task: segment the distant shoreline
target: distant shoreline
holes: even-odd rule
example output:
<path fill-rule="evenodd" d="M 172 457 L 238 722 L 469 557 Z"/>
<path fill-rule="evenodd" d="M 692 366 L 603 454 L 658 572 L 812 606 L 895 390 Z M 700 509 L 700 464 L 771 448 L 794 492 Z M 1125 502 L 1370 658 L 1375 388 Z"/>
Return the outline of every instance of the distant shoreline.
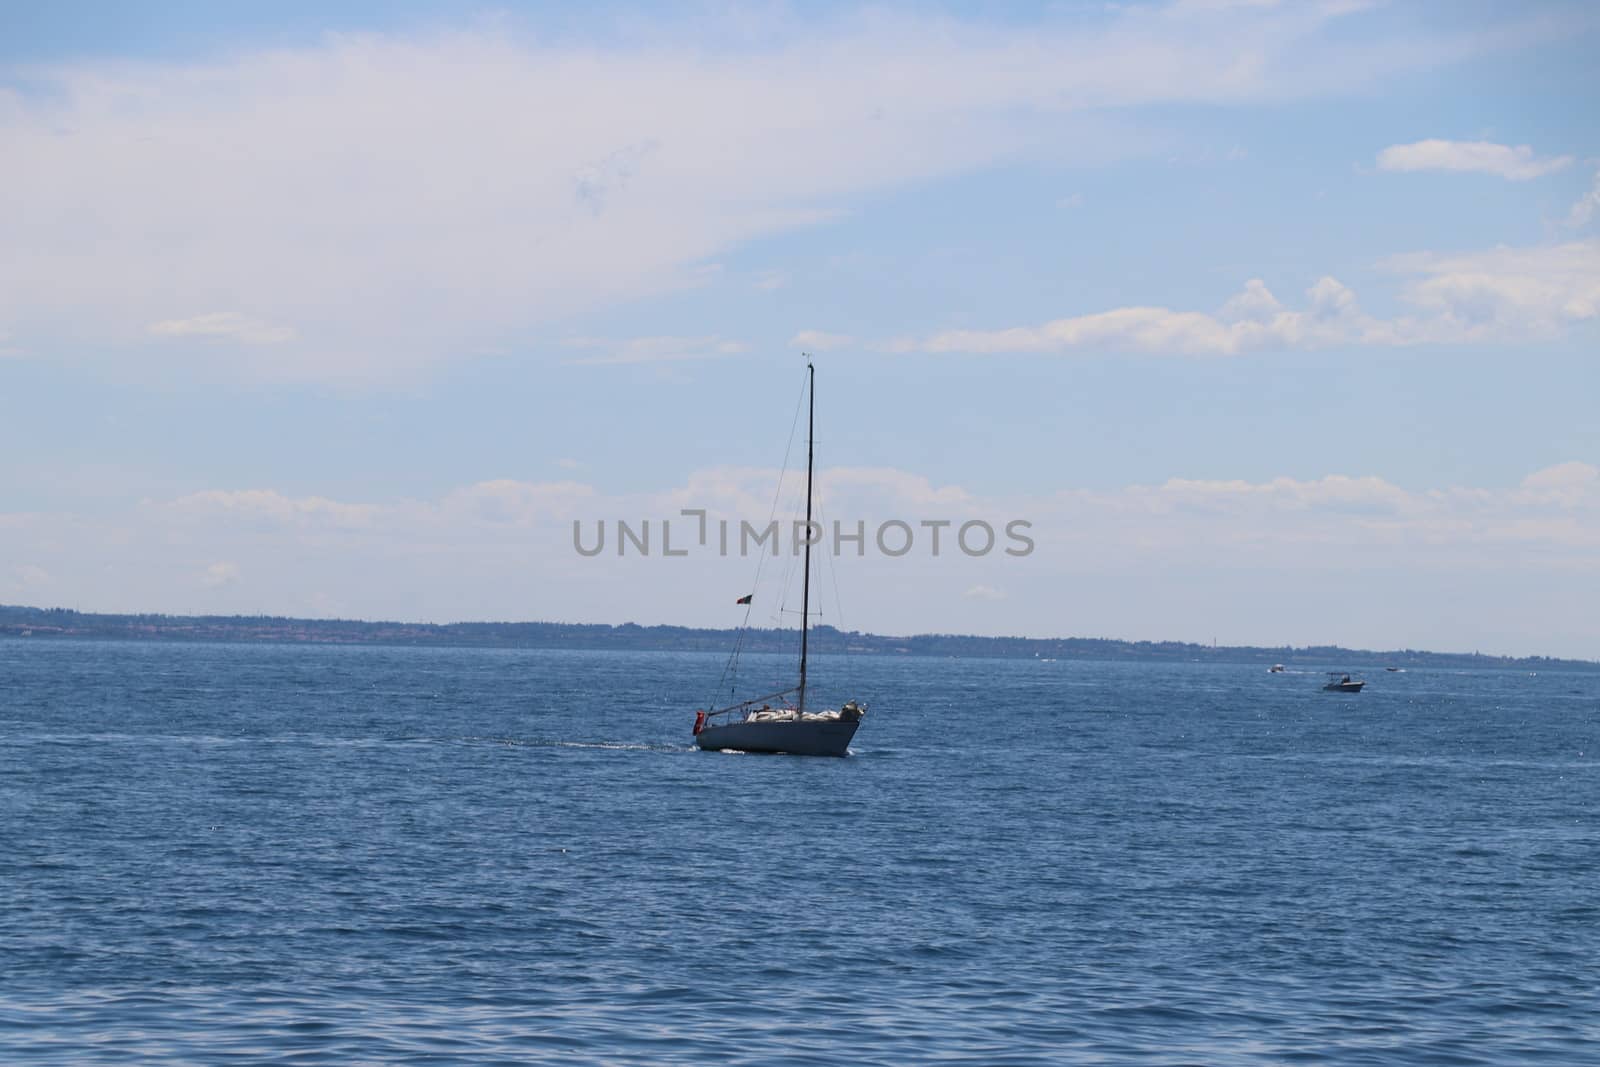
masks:
<path fill-rule="evenodd" d="M 311 644 L 728 652 L 738 631 L 661 625 L 654 626 L 528 622 L 465 622 L 442 624 L 252 616 L 202 616 L 97 614 L 63 609 L 0 605 L 0 637 L 44 637 L 131 640 Z M 822 624 L 811 629 L 811 652 L 978 658 L 1112 660 L 1164 662 L 1220 661 L 1298 666 L 1366 668 L 1454 667 L 1598 670 L 1600 662 L 1538 656 L 1516 657 L 1403 649 L 1382 651 L 1326 646 L 1211 646 L 1182 642 L 1127 641 L 1099 638 L 1026 638 L 934 634 L 891 636 L 842 631 Z M 749 652 L 791 652 L 797 643 L 794 630 L 747 630 L 741 646 Z"/>

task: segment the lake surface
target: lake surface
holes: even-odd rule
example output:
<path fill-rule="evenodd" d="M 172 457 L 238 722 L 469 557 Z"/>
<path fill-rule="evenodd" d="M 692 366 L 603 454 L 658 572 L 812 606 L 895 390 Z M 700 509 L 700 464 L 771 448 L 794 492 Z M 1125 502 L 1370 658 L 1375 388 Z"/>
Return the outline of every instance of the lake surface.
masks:
<path fill-rule="evenodd" d="M 1185 666 L 863 657 L 819 660 L 813 676 L 831 699 L 861 697 L 872 706 L 848 760 L 700 753 L 689 746 L 693 709 L 706 703 L 723 661 L 706 655 L 0 640 L 0 1063 L 99 1063 L 1118 1064 L 1573 1064 L 1600 1061 L 1600 674 L 1377 671 L 1359 696 L 1321 693 L 1321 676 L 1218 663 Z M 751 689 L 785 673 L 787 660 L 748 659 Z"/>

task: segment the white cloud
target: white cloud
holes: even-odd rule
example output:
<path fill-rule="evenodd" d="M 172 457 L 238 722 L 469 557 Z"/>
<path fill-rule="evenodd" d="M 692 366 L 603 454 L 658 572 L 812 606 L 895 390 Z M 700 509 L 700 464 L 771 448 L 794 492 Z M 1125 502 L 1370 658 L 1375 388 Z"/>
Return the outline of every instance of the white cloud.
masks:
<path fill-rule="evenodd" d="M 1378 626 L 1414 646 L 1462 647 L 1458 623 L 1497 617 L 1498 608 L 1544 602 L 1546 610 L 1512 620 L 1529 651 L 1592 653 L 1600 634 L 1591 605 L 1600 591 L 1600 469 L 1588 459 L 1549 465 L 1511 486 L 1411 488 L 1370 473 L 1260 479 L 1190 478 L 1101 490 L 1069 489 L 987 498 L 907 470 L 828 468 L 819 473 L 830 521 L 901 519 L 914 528 L 919 548 L 904 559 L 884 559 L 866 536 L 866 553 L 826 560 L 850 609 L 847 627 L 885 632 L 972 631 L 971 603 L 1004 595 L 1007 631 L 1050 634 L 1128 631 L 1134 637 L 1167 638 L 1202 632 L 1241 598 L 1261 612 L 1262 639 L 1290 639 L 1277 625 L 1296 615 L 1295 642 L 1310 642 L 1343 596 L 1355 597 L 1352 640 Z M 479 482 L 429 500 L 344 501 L 265 490 L 225 490 L 171 499 L 88 521 L 71 514 L 0 515 L 0 558 L 31 561 L 0 574 L 0 592 L 23 604 L 47 598 L 92 610 L 225 611 L 411 618 L 535 618 L 728 625 L 726 589 L 749 581 L 752 561 L 722 558 L 710 547 L 683 559 L 662 559 L 660 520 L 672 519 L 674 546 L 697 546 L 695 523 L 676 509 L 694 506 L 761 524 L 772 506 L 775 470 L 730 468 L 696 472 L 680 486 L 654 493 L 616 494 L 578 483 Z M 1009 518 L 1028 519 L 1037 548 L 1029 556 L 970 558 L 950 548 L 955 528 L 943 527 L 944 553 L 932 559 L 924 520 L 964 520 L 987 519 L 998 532 Z M 652 557 L 618 559 L 611 540 L 602 558 L 582 558 L 573 550 L 572 521 L 582 520 L 588 544 L 598 519 L 652 520 Z M 1437 599 L 1397 593 L 1393 583 L 1414 583 L 1475 605 L 1473 613 L 1440 612 Z M 1202 579 L 1208 592 L 1188 604 L 1172 589 Z M 832 577 L 813 586 L 832 608 Z"/>
<path fill-rule="evenodd" d="M 1600 305 L 1600 239 L 1534 248 L 1505 248 L 1455 255 L 1424 253 L 1393 257 L 1384 264 L 1394 272 L 1412 276 L 1400 295 L 1422 313 L 1381 320 L 1362 311 L 1354 291 L 1328 276 L 1307 289 L 1304 309 L 1289 309 L 1258 279 L 1252 279 L 1214 314 L 1157 307 L 1127 307 L 1028 326 L 989 330 L 957 330 L 889 343 L 893 351 L 1012 353 L 1119 350 L 1189 356 L 1230 356 L 1252 351 L 1322 348 L 1341 345 L 1391 346 L 1526 340 L 1557 336 L 1574 323 L 1594 318 Z"/>
<path fill-rule="evenodd" d="M 1597 488 L 1596 482 L 1600 482 L 1600 469 L 1593 465 L 1577 461 L 1571 461 L 1539 470 L 1528 475 L 1522 482 L 1524 488 L 1535 490 L 1554 490 L 1559 491 L 1572 489 L 1591 490 Z"/>
<path fill-rule="evenodd" d="M 1381 170 L 1406 172 L 1430 170 L 1485 173 L 1516 181 L 1529 180 L 1561 170 L 1573 162 L 1572 156 L 1539 157 L 1526 145 L 1513 147 L 1489 142 L 1464 142 L 1430 139 L 1407 144 L 1390 146 L 1378 153 L 1377 162 Z"/>
<path fill-rule="evenodd" d="M 1411 495 L 1380 478 L 1331 475 L 1316 480 L 1301 481 L 1283 476 L 1260 484 L 1237 480 L 1223 481 L 1172 479 L 1156 488 L 1131 487 L 1122 493 L 1123 499 L 1146 509 L 1163 513 L 1178 511 L 1212 514 L 1237 514 L 1260 509 L 1291 513 L 1400 514 L 1414 509 Z"/>
<path fill-rule="evenodd" d="M 1002 513 L 1114 520 L 1184 517 L 1199 522 L 1246 520 L 1242 528 L 1262 532 L 1251 524 L 1270 518 L 1361 526 L 1367 520 L 1524 518 L 1600 513 L 1600 467 L 1576 459 L 1533 471 L 1514 488 L 1405 489 L 1379 476 L 1332 474 L 1308 480 L 1285 476 L 1257 482 L 1240 479 L 1171 479 L 1158 485 L 1133 485 L 1111 490 L 1070 490 L 1006 499 L 980 497 L 957 485 L 939 485 L 920 473 L 893 468 L 826 467 L 818 472 L 819 498 L 827 500 L 833 518 L 844 519 L 871 513 L 894 514 L 915 526 L 923 519 Z M 654 493 L 615 496 L 583 483 L 489 480 L 458 488 L 431 502 L 398 500 L 380 504 L 342 502 L 316 496 L 296 498 L 271 490 L 211 491 L 148 506 L 145 514 L 158 524 L 202 518 L 227 525 L 242 518 L 267 517 L 280 527 L 345 526 L 380 534 L 407 526 L 450 527 L 468 537 L 466 523 L 483 530 L 503 524 L 563 523 L 573 517 L 671 518 L 683 507 L 704 507 L 711 513 L 765 520 L 780 473 L 772 468 L 723 467 L 696 471 L 679 487 Z M 1176 542 L 1186 535 L 1180 527 L 1171 527 Z M 1600 545 L 1600 525 L 1591 538 Z"/>
<path fill-rule="evenodd" d="M 854 338 L 848 335 L 839 334 L 816 330 L 801 330 L 790 339 L 789 347 L 806 351 L 824 352 L 846 347 L 854 343 Z"/>
<path fill-rule="evenodd" d="M 854 492 L 861 499 L 878 501 L 886 507 L 906 506 L 957 507 L 973 504 L 974 498 L 968 491 L 957 485 L 937 485 L 925 476 L 887 467 L 831 467 L 824 472 L 826 492 L 842 498 L 847 493 Z"/>
<path fill-rule="evenodd" d="M 240 568 L 236 563 L 223 561 L 214 563 L 206 567 L 201 577 L 202 584 L 208 587 L 219 587 L 231 584 L 237 580 L 240 574 Z"/>
<path fill-rule="evenodd" d="M 1404 288 L 1404 297 L 1426 314 L 1422 319 L 1394 324 L 1397 341 L 1473 341 L 1534 339 L 1556 336 L 1574 322 L 1593 319 L 1600 311 L 1600 238 L 1535 248 L 1498 248 L 1481 252 L 1457 254 L 1421 253 L 1394 257 L 1385 264 L 1393 270 L 1416 277 Z"/>
<path fill-rule="evenodd" d="M 1591 188 L 1571 206 L 1566 222 L 1569 227 L 1580 228 L 1588 225 L 1600 210 L 1600 170 L 1597 170 Z"/>
<path fill-rule="evenodd" d="M 319 496 L 295 497 L 270 489 L 204 491 L 149 505 L 167 521 L 216 523 L 261 531 L 282 531 L 379 533 L 387 523 L 437 524 L 459 522 L 524 525 L 549 518 L 570 516 L 594 500 L 595 492 L 591 486 L 569 481 L 535 483 L 496 478 L 455 489 L 435 502 L 397 501 L 384 504 L 342 502 Z"/>
<path fill-rule="evenodd" d="M 47 571 L 40 567 L 33 565 L 24 565 L 14 568 L 13 572 L 16 583 L 25 590 L 34 590 L 51 582 L 51 576 Z"/>
<path fill-rule="evenodd" d="M 383 378 L 527 337 L 527 333 L 608 305 L 701 284 L 708 261 L 747 241 L 838 217 L 853 197 L 911 182 L 1021 160 L 1094 163 L 1149 144 L 1127 109 L 1178 102 L 1229 103 L 1348 91 L 1394 69 L 1424 66 L 1461 51 L 1453 41 L 1398 52 L 1328 31 L 1342 5 L 1318 4 L 1244 10 L 1134 7 L 1021 27 L 877 10 L 818 20 L 781 15 L 636 24 L 626 43 L 527 38 L 503 29 L 407 36 L 331 35 L 317 45 L 245 52 L 206 62 L 86 61 L 35 70 L 0 105 L 0 159 L 29 161 L 0 173 L 0 325 L 32 352 L 134 345 L 149 338 L 208 338 L 260 374 L 298 378 Z M 733 35 L 742 47 L 718 51 L 706 42 Z"/>
<path fill-rule="evenodd" d="M 803 499 L 804 480 L 797 471 L 781 472 L 775 468 L 726 466 L 696 470 L 681 487 L 627 501 L 612 500 L 605 506 L 620 507 L 638 514 L 676 515 L 683 508 L 705 509 L 711 517 L 745 518 L 753 521 L 766 519 L 778 501 L 777 515 L 781 519 L 798 513 Z M 826 515 L 841 518 L 872 515 L 883 516 L 924 511 L 932 518 L 975 504 L 973 496 L 961 486 L 935 483 L 924 476 L 889 467 L 835 467 L 819 469 L 816 480 L 816 501 Z"/>
<path fill-rule="evenodd" d="M 1173 479 L 1158 486 L 1133 486 L 1109 492 L 1070 491 L 1059 495 L 1060 516 L 1097 529 L 1107 552 L 1166 551 L 1203 554 L 1244 547 L 1265 553 L 1260 559 L 1303 568 L 1297 547 L 1315 542 L 1331 553 L 1353 553 L 1371 546 L 1416 554 L 1413 565 L 1447 566 L 1469 558 L 1475 566 L 1497 558 L 1503 562 L 1525 547 L 1578 549 L 1563 562 L 1577 569 L 1600 571 L 1600 469 L 1575 460 L 1534 472 L 1515 488 L 1451 488 L 1407 490 L 1377 476 L 1330 475 L 1306 481 L 1282 476 L 1265 482 Z M 1427 556 L 1446 547 L 1464 555 Z M 1127 537 L 1115 537 L 1114 530 L 1130 531 Z"/>
<path fill-rule="evenodd" d="M 296 331 L 289 327 L 269 324 L 234 312 L 216 312 L 183 319 L 159 321 L 150 325 L 148 331 L 151 335 L 163 337 L 195 337 L 217 339 L 230 339 L 252 345 L 285 343 L 295 339 Z"/>
<path fill-rule="evenodd" d="M 595 493 L 592 487 L 577 482 L 531 483 L 508 479 L 481 482 L 452 492 L 439 503 L 436 516 L 447 521 L 464 518 L 486 523 L 527 525 L 556 518 L 570 518 L 594 503 Z"/>
<path fill-rule="evenodd" d="M 1004 352 L 1054 352 L 1089 348 L 1197 356 L 1233 355 L 1258 349 L 1319 346 L 1336 343 L 1362 332 L 1369 321 L 1357 307 L 1353 293 L 1335 279 L 1325 277 L 1307 291 L 1307 309 L 1297 312 L 1284 307 L 1259 279 L 1253 279 L 1215 314 L 1150 307 L 1131 307 L 1052 321 L 1036 327 L 1017 327 L 993 331 L 973 330 L 946 331 L 922 340 L 897 342 L 892 347 L 904 351 L 995 353 Z"/>
<path fill-rule="evenodd" d="M 301 526 L 322 525 L 349 528 L 368 526 L 379 512 L 373 505 L 345 503 L 315 496 L 294 498 L 273 490 L 252 489 L 248 490 L 209 490 L 183 496 L 161 506 L 176 515 L 241 520 L 258 523 L 289 524 Z"/>

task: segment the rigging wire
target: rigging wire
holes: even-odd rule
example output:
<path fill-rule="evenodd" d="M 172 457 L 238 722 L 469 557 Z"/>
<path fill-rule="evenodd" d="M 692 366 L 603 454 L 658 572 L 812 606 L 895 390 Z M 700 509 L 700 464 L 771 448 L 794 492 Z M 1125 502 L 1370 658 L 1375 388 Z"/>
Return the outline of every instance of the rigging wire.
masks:
<path fill-rule="evenodd" d="M 804 506 L 804 497 L 798 494 L 794 500 L 789 521 L 789 529 L 791 533 L 791 543 L 779 588 L 780 594 L 778 612 L 772 617 L 776 628 L 783 629 L 783 615 L 800 615 L 800 611 L 788 608 L 788 597 L 792 590 L 794 577 L 799 566 L 799 556 L 792 541 L 792 533 L 801 522 Z M 799 651 L 799 632 L 797 629 L 791 651 L 797 656 Z"/>
<path fill-rule="evenodd" d="M 844 627 L 844 617 L 842 601 L 839 594 L 838 577 L 837 572 L 839 564 L 835 553 L 823 550 L 824 564 L 827 568 L 834 595 L 834 628 L 842 632 Z M 819 497 L 817 505 L 819 524 L 824 531 L 828 528 L 824 502 Z M 825 537 L 821 543 L 828 543 Z"/>
<path fill-rule="evenodd" d="M 851 655 L 849 641 L 844 636 L 844 615 L 842 601 L 839 593 L 838 574 L 838 561 L 830 550 L 832 543 L 825 536 L 818 544 L 823 546 L 822 555 L 834 596 L 834 612 L 832 626 L 843 642 L 843 655 L 847 657 Z M 828 529 L 828 514 L 823 499 L 819 497 L 817 503 L 817 514 L 819 526 L 824 530 Z M 819 603 L 818 619 L 823 618 Z"/>
<path fill-rule="evenodd" d="M 735 639 L 734 648 L 717 683 L 717 694 L 721 693 L 724 683 L 728 683 L 731 700 L 737 685 L 737 670 L 744 640 L 749 628 L 750 615 L 754 607 L 754 596 L 746 607 L 746 612 Z M 775 519 L 782 492 L 799 418 L 806 395 L 807 379 L 803 376 L 802 385 L 791 424 L 791 428 L 769 515 L 769 527 Z M 767 556 L 758 549 L 758 561 L 752 593 L 759 587 L 761 573 Z M 708 709 L 716 707 L 716 699 L 708 702 Z"/>

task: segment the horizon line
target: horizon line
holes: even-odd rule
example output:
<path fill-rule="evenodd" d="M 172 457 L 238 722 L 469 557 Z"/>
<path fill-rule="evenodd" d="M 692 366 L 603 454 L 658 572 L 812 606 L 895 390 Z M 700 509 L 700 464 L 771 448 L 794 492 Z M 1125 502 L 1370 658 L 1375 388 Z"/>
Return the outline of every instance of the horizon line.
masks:
<path fill-rule="evenodd" d="M 990 635 L 932 631 L 908 634 L 884 634 L 860 630 L 842 630 L 826 622 L 812 625 L 812 633 L 825 629 L 841 635 L 886 641 L 914 641 L 922 639 L 950 639 L 989 642 L 1031 642 L 1035 643 L 1092 642 L 1131 646 L 1169 646 L 1216 652 L 1264 652 L 1284 650 L 1290 653 L 1326 650 L 1369 656 L 1416 655 L 1473 658 L 1511 662 L 1533 660 L 1582 665 L 1600 669 L 1600 660 L 1532 654 L 1519 656 L 1495 653 L 1444 651 L 1415 648 L 1378 649 L 1348 647 L 1336 644 L 1276 645 L 1222 644 L 1169 639 L 1138 639 L 1096 636 L 1060 636 Z M 469 626 L 540 626 L 591 627 L 615 630 L 628 627 L 644 630 L 674 629 L 709 635 L 749 631 L 766 634 L 799 633 L 782 627 L 707 627 L 675 623 L 589 622 L 543 619 L 461 619 L 448 622 L 261 614 L 202 614 L 155 612 L 95 612 L 60 606 L 52 607 L 0 603 L 0 612 L 12 611 L 67 614 L 108 619 L 160 618 L 178 620 L 208 620 L 230 621 L 271 620 L 291 623 L 418 627 L 439 630 Z"/>

